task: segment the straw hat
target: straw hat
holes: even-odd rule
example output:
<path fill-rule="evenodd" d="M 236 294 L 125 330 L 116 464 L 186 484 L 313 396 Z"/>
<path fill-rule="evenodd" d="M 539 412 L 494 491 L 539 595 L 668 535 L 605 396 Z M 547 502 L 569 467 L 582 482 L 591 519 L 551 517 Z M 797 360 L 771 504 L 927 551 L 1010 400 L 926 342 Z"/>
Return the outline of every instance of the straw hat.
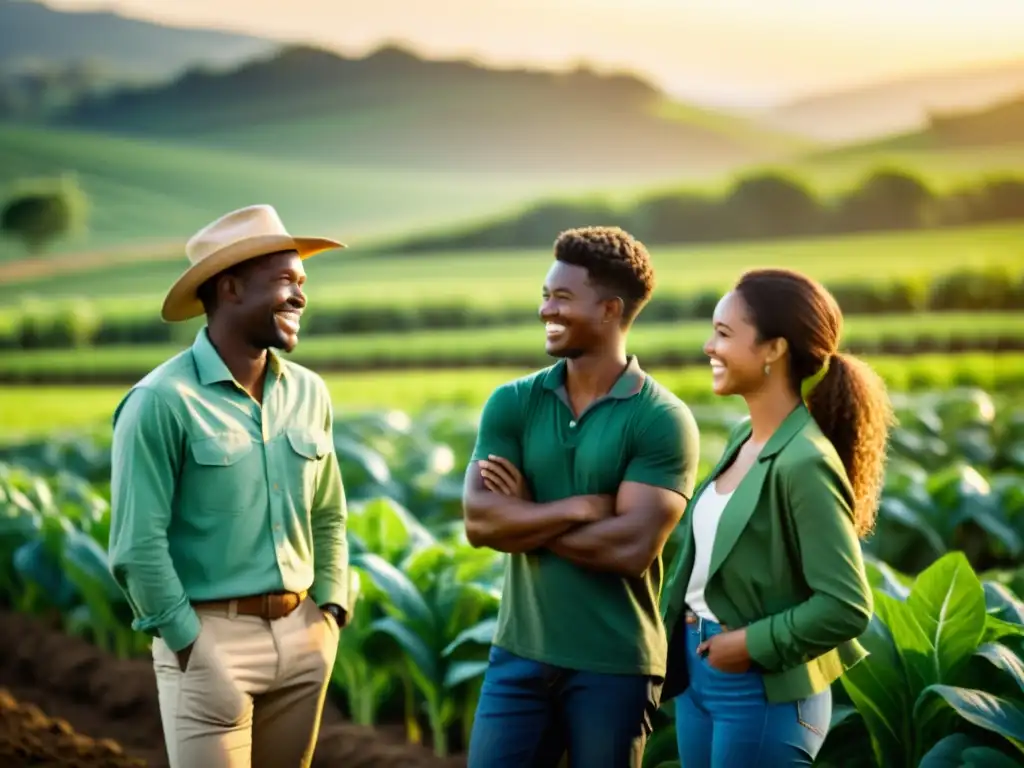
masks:
<path fill-rule="evenodd" d="M 249 259 L 283 250 L 295 250 L 303 260 L 325 250 L 347 247 L 343 244 L 326 238 L 294 237 L 287 232 L 276 210 L 271 205 L 253 205 L 226 214 L 197 232 L 186 244 L 186 255 L 191 265 L 178 279 L 170 289 L 163 304 L 161 315 L 166 322 L 182 321 L 204 314 L 204 308 L 197 296 L 197 289 L 208 279 L 228 268 Z"/>

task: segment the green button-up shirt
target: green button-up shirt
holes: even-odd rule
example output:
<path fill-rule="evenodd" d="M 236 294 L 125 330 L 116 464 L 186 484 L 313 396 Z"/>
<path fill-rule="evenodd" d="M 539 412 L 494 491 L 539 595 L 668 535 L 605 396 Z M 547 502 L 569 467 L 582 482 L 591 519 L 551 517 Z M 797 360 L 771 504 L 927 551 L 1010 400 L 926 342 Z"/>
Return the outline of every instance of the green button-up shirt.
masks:
<path fill-rule="evenodd" d="M 112 458 L 110 568 L 134 612 L 133 628 L 161 638 L 175 651 L 188 646 L 199 634 L 199 621 L 190 601 L 225 599 L 271 592 L 309 590 L 317 604 L 335 603 L 348 611 L 348 553 L 346 535 L 346 503 L 332 437 L 332 409 L 328 389 L 316 373 L 270 353 L 262 407 L 233 378 L 203 328 L 191 348 L 168 360 L 133 387 L 115 410 Z"/>

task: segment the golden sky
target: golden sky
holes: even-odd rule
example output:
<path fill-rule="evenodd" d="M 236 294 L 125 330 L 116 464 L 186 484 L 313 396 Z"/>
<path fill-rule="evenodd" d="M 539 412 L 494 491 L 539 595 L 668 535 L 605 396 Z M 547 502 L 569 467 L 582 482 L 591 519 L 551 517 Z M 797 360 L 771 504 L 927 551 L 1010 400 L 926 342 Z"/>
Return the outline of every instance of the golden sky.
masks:
<path fill-rule="evenodd" d="M 472 56 L 493 64 L 535 64 L 561 66 L 583 59 L 607 67 L 638 69 L 675 94 L 726 105 L 749 106 L 908 74 L 1024 58 L 1024 0 L 363 0 L 46 0 L 49 6 L 72 9 L 117 9 L 134 16 L 181 24 L 212 26 L 328 45 L 356 55 L 387 40 L 408 42 L 424 55 Z"/>

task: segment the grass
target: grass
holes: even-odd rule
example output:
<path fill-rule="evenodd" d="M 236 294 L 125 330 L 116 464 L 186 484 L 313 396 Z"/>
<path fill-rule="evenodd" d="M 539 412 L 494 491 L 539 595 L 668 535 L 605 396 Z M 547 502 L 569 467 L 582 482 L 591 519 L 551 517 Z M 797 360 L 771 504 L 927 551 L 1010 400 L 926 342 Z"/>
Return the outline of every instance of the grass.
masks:
<path fill-rule="evenodd" d="M 595 176 L 578 178 L 537 174 L 498 176 L 467 172 L 415 171 L 278 158 L 277 152 L 252 153 L 95 133 L 0 124 L 0 193 L 19 179 L 74 172 L 90 199 L 89 231 L 59 244 L 58 250 L 93 250 L 133 241 L 171 240 L 181 242 L 215 216 L 234 208 L 258 202 L 272 202 L 290 229 L 334 236 L 344 241 L 458 221 L 518 205 L 550 192 L 570 192 L 613 183 L 615 178 Z M 20 255 L 12 243 L 0 244 L 0 257 L 14 258 Z M 638 175 L 630 181 L 637 183 L 652 179 Z"/>
<path fill-rule="evenodd" d="M 408 365 L 429 367 L 456 364 L 482 364 L 534 359 L 541 365 L 545 358 L 543 329 L 538 321 L 527 325 L 473 329 L 311 336 L 303 340 L 291 357 L 297 362 L 315 367 L 343 361 L 346 366 Z M 911 344 L 923 338 L 943 347 L 953 340 L 966 344 L 975 341 L 985 342 L 997 337 L 1024 341 L 1024 313 L 944 313 L 896 315 L 857 315 L 845 320 L 844 343 L 861 347 L 887 340 L 900 340 Z M 84 374 L 142 375 L 188 345 L 162 344 L 158 345 L 108 345 L 71 350 L 54 349 L 6 351 L 0 359 L 0 373 L 24 375 L 65 374 L 72 371 Z M 643 360 L 698 356 L 711 330 L 708 321 L 639 324 L 631 333 L 630 349 Z"/>
<path fill-rule="evenodd" d="M 931 231 L 688 246 L 654 246 L 651 251 L 658 278 L 657 295 L 689 294 L 702 289 L 724 289 L 745 270 L 753 267 L 784 266 L 804 271 L 823 281 L 888 279 L 929 276 L 967 266 L 993 266 L 1024 267 L 1024 224 Z M 306 262 L 310 306 L 435 304 L 447 302 L 501 304 L 536 307 L 542 283 L 552 259 L 550 249 L 432 253 L 413 256 L 359 254 L 358 245 L 347 251 L 325 253 Z M 32 280 L 8 283 L 8 290 L 25 296 L 31 293 L 50 302 L 88 296 L 102 315 L 157 316 L 164 291 L 172 284 L 187 263 L 182 255 L 169 259 L 152 259 L 77 272 L 70 270 Z M 9 305 L 8 314 L 17 313 L 17 307 Z"/>
<path fill-rule="evenodd" d="M 532 370 L 519 367 L 502 368 L 329 374 L 324 377 L 339 412 L 373 409 L 398 409 L 414 414 L 430 406 L 445 403 L 480 407 L 496 386 Z M 0 432 L 5 437 L 44 435 L 63 430 L 107 429 L 114 407 L 127 390 L 126 386 L 74 386 L 62 387 L 0 387 L 0 412 L 5 413 Z M 960 355 L 922 355 L 913 357 L 865 356 L 895 392 L 941 389 L 959 385 L 974 385 L 991 391 L 1024 392 L 1024 354 L 1007 354 L 997 358 L 981 354 Z M 689 403 L 706 403 L 715 399 L 710 389 L 710 375 L 706 365 L 678 368 L 651 368 L 650 373 Z"/>

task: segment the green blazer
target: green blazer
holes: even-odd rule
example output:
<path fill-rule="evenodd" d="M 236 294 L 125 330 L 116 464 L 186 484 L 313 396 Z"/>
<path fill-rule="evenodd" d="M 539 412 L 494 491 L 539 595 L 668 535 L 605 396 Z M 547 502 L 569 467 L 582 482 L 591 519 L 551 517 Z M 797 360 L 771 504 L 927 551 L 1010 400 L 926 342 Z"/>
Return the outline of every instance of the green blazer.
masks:
<path fill-rule="evenodd" d="M 787 417 L 767 443 L 723 511 L 713 547 L 705 600 L 722 624 L 731 629 L 746 628 L 750 657 L 762 675 L 769 702 L 791 701 L 818 693 L 868 654 L 857 639 L 867 628 L 873 613 L 873 599 L 853 521 L 853 491 L 835 448 L 824 436 L 803 403 Z M 681 693 L 688 685 L 685 646 L 685 593 L 695 558 L 691 514 L 686 514 L 679 525 L 680 546 L 666 583 L 661 604 L 669 645 L 668 669 L 662 695 L 665 701 Z M 733 429 L 721 460 L 694 493 L 691 511 L 704 488 L 729 466 L 752 430 L 748 419 Z"/>

